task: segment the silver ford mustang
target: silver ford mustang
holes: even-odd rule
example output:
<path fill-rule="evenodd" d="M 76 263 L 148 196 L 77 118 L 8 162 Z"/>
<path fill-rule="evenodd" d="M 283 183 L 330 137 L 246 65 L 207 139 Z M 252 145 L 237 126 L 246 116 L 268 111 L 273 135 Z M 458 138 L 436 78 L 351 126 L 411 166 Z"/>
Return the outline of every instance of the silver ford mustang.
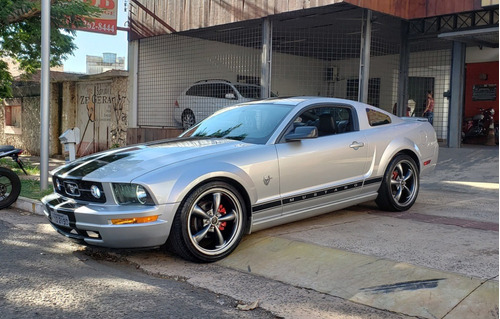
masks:
<path fill-rule="evenodd" d="M 43 198 L 47 218 L 59 233 L 89 244 L 114 248 L 139 248 L 165 246 L 182 257 L 196 262 L 211 262 L 225 257 L 237 247 L 243 234 L 329 212 L 374 199 L 381 209 L 391 211 L 405 211 L 415 203 L 419 189 L 419 176 L 434 169 L 437 161 L 438 147 L 435 131 L 426 119 L 398 117 L 372 106 L 347 100 L 315 97 L 295 97 L 251 102 L 224 109 L 183 133 L 179 138 L 109 150 L 73 161 L 52 171 L 54 193 Z"/>

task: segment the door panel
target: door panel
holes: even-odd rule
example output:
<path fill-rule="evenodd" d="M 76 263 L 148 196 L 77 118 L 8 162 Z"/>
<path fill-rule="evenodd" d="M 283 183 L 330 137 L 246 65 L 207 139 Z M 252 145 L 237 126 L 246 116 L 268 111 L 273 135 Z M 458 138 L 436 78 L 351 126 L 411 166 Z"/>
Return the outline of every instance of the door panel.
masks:
<path fill-rule="evenodd" d="M 280 189 L 284 206 L 284 214 L 292 214 L 300 210 L 313 210 L 336 201 L 343 201 L 360 195 L 362 191 L 363 179 L 370 166 L 368 152 L 364 133 L 355 130 L 356 126 L 351 115 L 352 110 L 347 107 L 326 106 L 307 109 L 298 116 L 292 126 L 317 126 L 320 137 L 298 141 L 276 144 L 280 170 Z"/>

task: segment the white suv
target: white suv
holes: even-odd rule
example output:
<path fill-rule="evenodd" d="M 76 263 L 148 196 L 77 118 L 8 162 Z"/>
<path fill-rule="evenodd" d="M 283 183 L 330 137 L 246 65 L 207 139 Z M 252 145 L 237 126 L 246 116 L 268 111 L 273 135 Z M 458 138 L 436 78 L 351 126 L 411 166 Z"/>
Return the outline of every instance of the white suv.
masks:
<path fill-rule="evenodd" d="M 234 83 L 224 80 L 202 80 L 193 84 L 184 91 L 175 102 L 174 115 L 174 119 L 186 129 L 209 116 L 218 110 L 238 103 L 246 102 L 260 99 L 261 93 L 261 89 L 258 85 L 239 83 Z"/>

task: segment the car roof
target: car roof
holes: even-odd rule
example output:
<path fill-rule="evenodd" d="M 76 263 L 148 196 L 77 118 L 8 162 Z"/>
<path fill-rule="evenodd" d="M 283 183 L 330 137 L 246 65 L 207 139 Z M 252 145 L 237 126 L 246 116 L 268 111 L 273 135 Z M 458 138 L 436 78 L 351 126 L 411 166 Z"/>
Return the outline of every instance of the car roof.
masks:
<path fill-rule="evenodd" d="M 220 83 L 230 84 L 236 86 L 243 86 L 256 87 L 260 87 L 259 85 L 247 83 L 235 82 L 231 82 L 227 80 L 221 79 L 207 79 L 205 80 L 201 80 L 197 81 L 190 85 L 190 87 L 201 84 Z"/>

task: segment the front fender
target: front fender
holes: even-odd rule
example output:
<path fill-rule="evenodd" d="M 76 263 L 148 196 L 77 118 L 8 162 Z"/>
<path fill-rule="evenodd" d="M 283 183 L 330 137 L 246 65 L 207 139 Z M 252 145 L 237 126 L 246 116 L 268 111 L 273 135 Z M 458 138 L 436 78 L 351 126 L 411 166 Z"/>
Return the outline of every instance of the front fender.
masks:
<path fill-rule="evenodd" d="M 251 201 L 255 203 L 257 196 L 255 186 L 253 181 L 244 170 L 230 163 L 222 162 L 211 162 L 210 165 L 203 165 L 198 162 L 190 164 L 174 165 L 156 170 L 148 174 L 143 175 L 133 180 L 133 183 L 144 185 L 148 190 L 155 197 L 157 204 L 178 203 L 194 188 L 205 181 L 216 178 L 220 178 L 231 179 L 242 185 L 245 189 Z"/>
<path fill-rule="evenodd" d="M 167 203 L 172 203 L 181 202 L 188 194 L 192 190 L 198 185 L 202 184 L 207 181 L 219 178 L 220 179 L 229 179 L 234 181 L 243 186 L 252 203 L 256 202 L 257 196 L 256 189 L 253 181 L 244 170 L 230 163 L 224 163 L 213 163 L 208 167 L 201 168 L 197 167 L 196 171 L 184 171 L 175 182 L 171 190 L 167 199 Z"/>

